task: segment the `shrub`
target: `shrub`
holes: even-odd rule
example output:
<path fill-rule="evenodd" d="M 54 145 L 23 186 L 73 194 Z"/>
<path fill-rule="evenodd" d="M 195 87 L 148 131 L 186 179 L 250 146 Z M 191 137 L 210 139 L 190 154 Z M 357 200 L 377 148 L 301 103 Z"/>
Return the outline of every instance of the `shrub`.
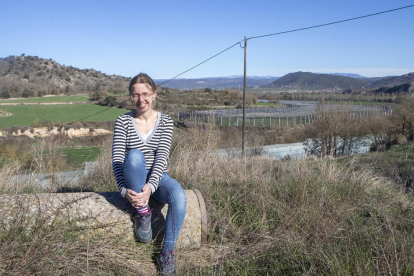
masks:
<path fill-rule="evenodd" d="M 28 98 L 29 96 L 30 95 L 28 90 L 26 89 L 25 89 L 22 94 L 21 96 L 25 98 Z"/>
<path fill-rule="evenodd" d="M 110 106 L 116 106 L 118 105 L 117 98 L 114 96 L 109 96 L 107 97 L 106 97 L 104 101 L 105 105 Z"/>
<path fill-rule="evenodd" d="M 1 93 L 1 97 L 5 99 L 7 99 L 11 97 L 9 92 L 8 91 L 4 91 Z"/>
<path fill-rule="evenodd" d="M 414 106 L 414 99 L 410 97 L 405 97 L 403 101 L 398 107 L 396 112 L 392 119 L 394 123 L 394 130 L 396 134 L 398 134 L 406 136 L 410 140 L 414 140 L 414 112 L 413 114 Z"/>

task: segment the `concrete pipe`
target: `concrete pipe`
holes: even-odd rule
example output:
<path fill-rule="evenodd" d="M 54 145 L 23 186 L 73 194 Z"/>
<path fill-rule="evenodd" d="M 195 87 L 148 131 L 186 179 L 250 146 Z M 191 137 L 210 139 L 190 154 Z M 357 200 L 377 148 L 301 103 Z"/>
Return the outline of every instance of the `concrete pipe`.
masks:
<path fill-rule="evenodd" d="M 81 233 L 81 237 L 85 238 L 88 232 L 102 235 L 106 238 L 113 238 L 129 241 L 134 240 L 133 225 L 135 210 L 127 200 L 121 197 L 120 192 L 109 192 L 97 193 L 87 192 L 85 193 L 60 193 L 32 194 L 0 195 L 0 221 L 7 227 L 12 227 L 19 212 L 24 212 L 26 216 L 33 218 L 37 217 L 44 219 L 45 223 L 52 223 L 53 220 L 73 221 Z M 204 200 L 199 190 L 185 190 L 187 201 L 186 215 L 182 229 L 177 242 L 177 247 L 184 247 L 192 245 L 198 245 L 207 241 L 207 215 Z M 149 204 L 152 211 L 152 222 L 153 236 L 154 240 L 161 242 L 164 235 L 165 216 L 167 212 L 168 206 L 151 199 Z"/>

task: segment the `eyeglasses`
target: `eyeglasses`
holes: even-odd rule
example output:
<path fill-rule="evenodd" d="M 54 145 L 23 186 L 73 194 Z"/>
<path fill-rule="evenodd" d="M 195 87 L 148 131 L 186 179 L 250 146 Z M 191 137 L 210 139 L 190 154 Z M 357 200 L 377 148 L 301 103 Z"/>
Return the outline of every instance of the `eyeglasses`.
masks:
<path fill-rule="evenodd" d="M 141 94 L 135 94 L 131 95 L 131 100 L 136 101 L 138 100 L 141 95 L 141 97 L 142 99 L 147 100 L 154 94 L 152 93 L 147 93 L 145 92 Z"/>

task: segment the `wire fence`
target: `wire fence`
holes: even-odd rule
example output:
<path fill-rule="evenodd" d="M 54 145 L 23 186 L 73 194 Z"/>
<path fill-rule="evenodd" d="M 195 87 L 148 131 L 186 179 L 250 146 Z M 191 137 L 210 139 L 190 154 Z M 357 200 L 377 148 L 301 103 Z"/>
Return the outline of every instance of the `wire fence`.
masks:
<path fill-rule="evenodd" d="M 281 126 L 292 127 L 298 125 L 303 125 L 315 122 L 322 119 L 316 108 L 316 103 L 308 102 L 301 102 L 294 106 L 292 101 L 292 106 L 273 108 L 246 108 L 246 126 Z M 189 121 L 196 123 L 209 123 L 217 125 L 234 126 L 241 126 L 243 122 L 243 109 L 215 109 L 213 110 L 200 110 L 180 112 L 178 115 L 178 120 Z M 349 113 L 350 118 L 367 118 L 377 116 L 384 116 L 392 114 L 392 109 L 388 106 L 352 105 L 327 105 L 325 111 L 321 113 L 324 120 L 332 112 L 336 112 L 341 110 Z"/>

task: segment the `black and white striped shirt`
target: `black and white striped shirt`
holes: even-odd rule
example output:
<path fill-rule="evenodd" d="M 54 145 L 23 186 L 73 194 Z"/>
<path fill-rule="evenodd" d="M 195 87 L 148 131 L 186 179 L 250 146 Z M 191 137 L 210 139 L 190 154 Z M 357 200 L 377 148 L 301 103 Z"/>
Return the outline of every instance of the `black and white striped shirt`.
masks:
<path fill-rule="evenodd" d="M 163 172 L 167 172 L 167 165 L 172 138 L 173 126 L 173 121 L 169 116 L 158 112 L 158 117 L 155 125 L 151 133 L 147 139 L 143 138 L 138 131 L 131 111 L 118 117 L 115 123 L 114 134 L 112 149 L 112 159 L 113 171 L 121 194 L 124 198 L 127 187 L 123 175 L 122 168 L 124 160 L 129 151 L 133 149 L 138 149 L 144 154 L 146 161 L 146 170 L 152 170 L 148 182 L 153 194 L 158 187 L 159 182 L 162 176 Z"/>

